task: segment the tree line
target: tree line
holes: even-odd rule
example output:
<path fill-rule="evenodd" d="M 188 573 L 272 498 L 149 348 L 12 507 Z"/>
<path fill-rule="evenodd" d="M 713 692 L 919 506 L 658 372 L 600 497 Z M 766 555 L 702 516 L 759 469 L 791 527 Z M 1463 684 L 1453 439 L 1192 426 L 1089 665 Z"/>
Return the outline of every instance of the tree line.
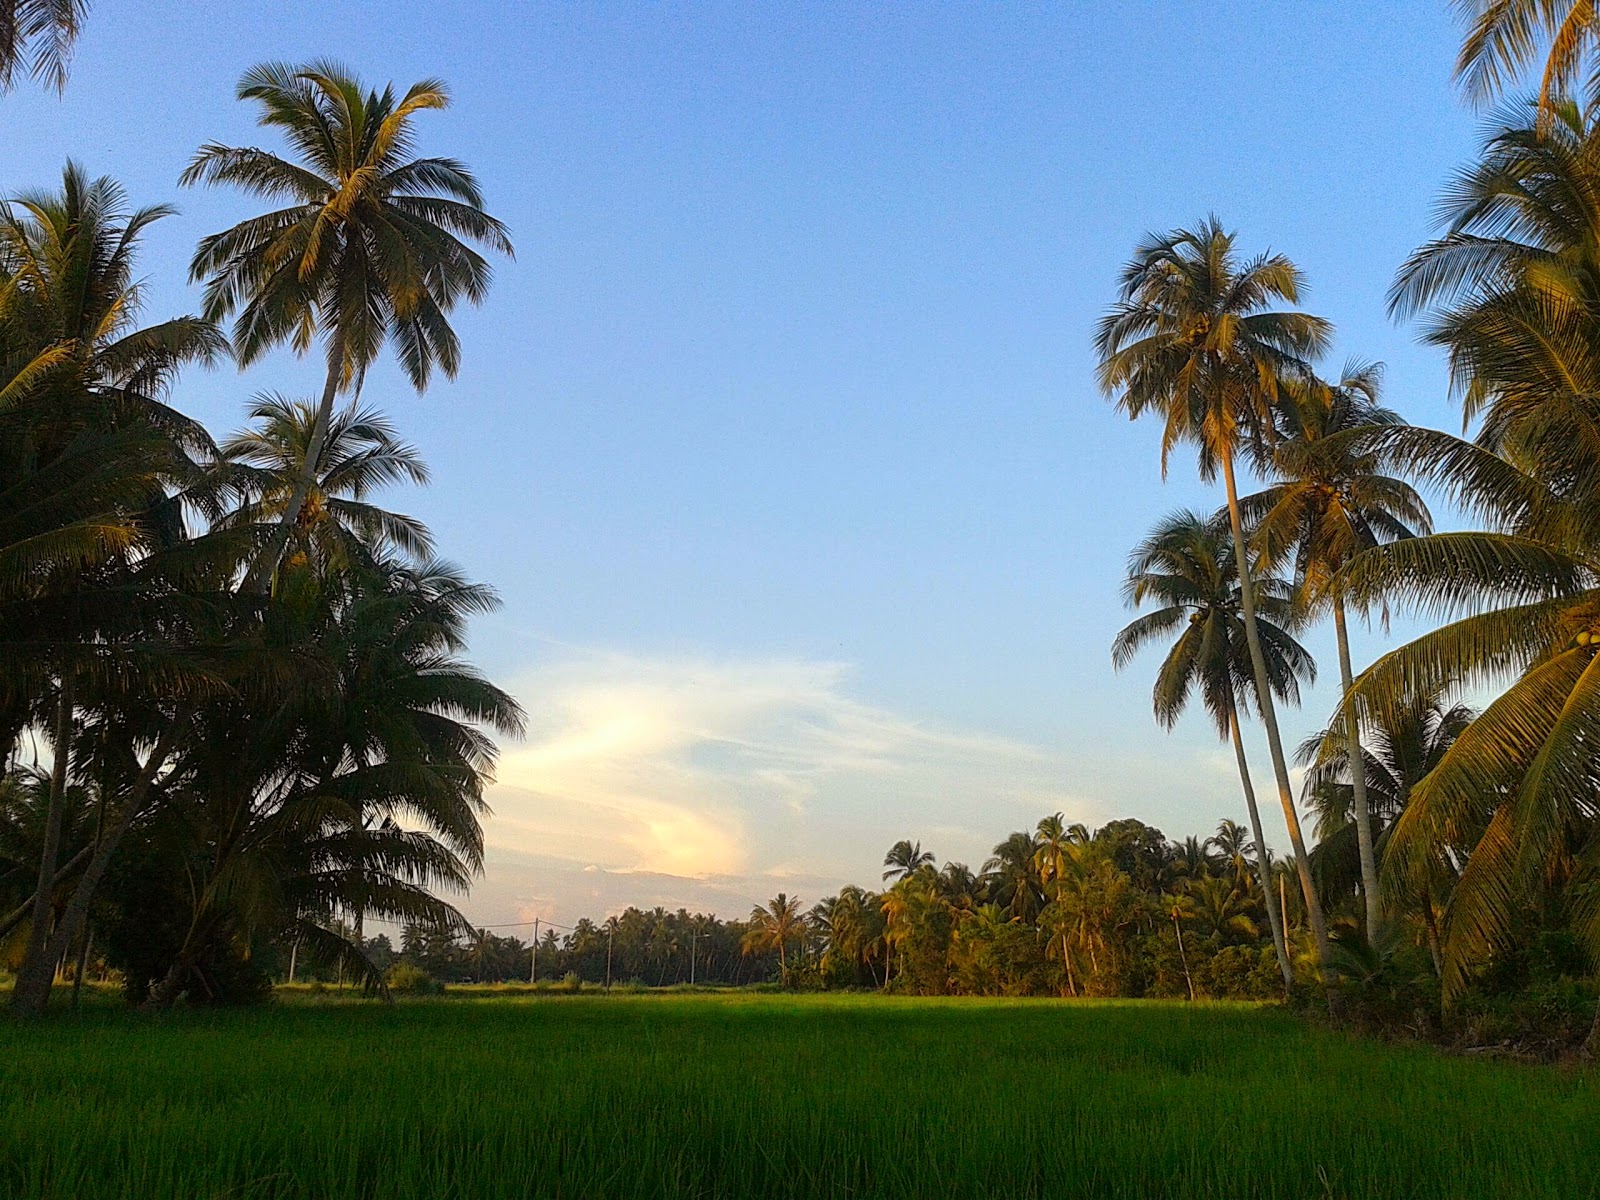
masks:
<path fill-rule="evenodd" d="M 904 994 L 1212 997 L 1265 999 L 1283 996 L 1264 917 L 1266 900 L 1248 832 L 1225 820 L 1212 838 L 1175 841 L 1136 819 L 1113 821 L 1093 832 L 1056 814 L 1002 841 L 978 871 L 955 861 L 940 866 L 918 842 L 902 841 L 888 851 L 880 891 L 851 886 L 807 908 L 799 898 L 781 893 L 740 920 L 633 906 L 600 921 L 584 917 L 563 934 L 548 925 L 536 943 L 482 928 L 464 932 L 407 925 L 397 948 L 386 934 L 368 941 L 368 956 L 399 980 L 398 966 L 417 968 L 435 982 L 742 986 L 764 982 L 797 988 L 875 989 Z M 338 979 L 338 963 L 302 960 L 301 979 Z M 1265 877 L 1267 890 L 1287 887 L 1282 865 Z M 1290 905 L 1291 932 L 1300 926 L 1300 909 Z M 290 976 L 280 952 L 276 967 L 286 981 Z"/>

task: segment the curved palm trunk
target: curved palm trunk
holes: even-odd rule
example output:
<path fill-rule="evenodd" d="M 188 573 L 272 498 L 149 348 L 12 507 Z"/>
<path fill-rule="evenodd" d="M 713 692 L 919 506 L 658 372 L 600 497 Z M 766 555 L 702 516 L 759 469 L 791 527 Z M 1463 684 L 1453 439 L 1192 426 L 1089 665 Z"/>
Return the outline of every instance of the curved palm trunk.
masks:
<path fill-rule="evenodd" d="M 1235 753 L 1258 856 L 1257 874 L 1261 885 L 1277 959 L 1286 989 L 1292 985 L 1293 973 L 1277 898 L 1265 872 L 1266 846 L 1260 815 L 1241 735 L 1236 711 L 1229 711 L 1229 732 Z"/>
<path fill-rule="evenodd" d="M 1364 761 L 1356 722 L 1347 715 L 1345 741 L 1353 792 L 1353 800 L 1365 910 L 1365 930 L 1369 944 L 1376 945 L 1381 929 L 1381 898 L 1364 767 Z M 1341 700 L 1347 700 L 1354 685 L 1343 597 L 1335 595 L 1333 608 L 1341 679 Z"/>
<path fill-rule="evenodd" d="M 32 914 L 35 901 L 36 892 L 17 907 L 0 919 L 0 941 L 3 941 Z M 65 863 L 58 868 L 53 877 L 53 887 L 58 887 L 69 879 L 72 873 L 88 859 L 95 849 L 94 845 L 88 845 L 80 849 Z"/>
<path fill-rule="evenodd" d="M 1276 783 L 1318 956 L 1318 966 L 1325 974 L 1329 958 L 1329 945 L 1325 919 L 1310 871 L 1309 861 L 1294 800 L 1257 624 L 1249 554 L 1243 531 L 1231 448 L 1221 454 L 1230 526 L 1238 564 L 1242 614 L 1257 690 L 1258 701 L 1266 730 Z"/>
<path fill-rule="evenodd" d="M 42 1012 L 47 1002 L 54 975 L 55 957 L 48 953 L 52 930 L 51 923 L 63 818 L 64 798 L 71 754 L 72 683 L 70 674 L 64 674 L 61 683 L 54 741 L 54 756 L 48 792 L 37 883 L 31 910 L 31 921 L 22 962 L 12 996 L 13 1009 L 23 1013 Z"/>
<path fill-rule="evenodd" d="M 1194 990 L 1187 960 L 1185 948 L 1181 932 L 1181 926 L 1177 910 L 1173 909 L 1172 916 L 1179 953 L 1186 984 L 1187 1001 L 1193 1002 L 1195 998 Z"/>
<path fill-rule="evenodd" d="M 54 964 L 64 956 L 86 922 L 91 901 L 116 849 L 141 812 L 155 782 L 155 778 L 169 757 L 179 728 L 188 722 L 186 713 L 166 728 L 129 791 L 119 818 L 100 840 L 60 919 L 36 959 L 25 962 L 18 974 L 12 997 L 12 1007 L 20 1015 L 37 1015 L 43 1012 L 48 1002 L 54 975 Z"/>
<path fill-rule="evenodd" d="M 264 593 L 268 591 L 315 478 L 318 465 L 329 427 L 342 373 L 337 366 L 330 364 L 307 450 L 300 474 L 288 503 L 267 545 L 248 576 L 247 583 L 251 589 Z"/>

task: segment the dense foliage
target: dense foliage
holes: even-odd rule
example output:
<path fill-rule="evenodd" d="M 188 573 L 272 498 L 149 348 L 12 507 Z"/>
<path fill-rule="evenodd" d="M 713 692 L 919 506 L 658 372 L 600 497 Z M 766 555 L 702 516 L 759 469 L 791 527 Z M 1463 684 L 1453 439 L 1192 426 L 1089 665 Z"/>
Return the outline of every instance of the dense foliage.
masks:
<path fill-rule="evenodd" d="M 464 931 L 446 895 L 463 891 L 481 867 L 483 792 L 496 752 L 489 734 L 519 729 L 519 706 L 462 659 L 468 620 L 495 605 L 494 594 L 437 557 L 422 523 L 374 504 L 375 491 L 427 473 L 384 416 L 356 396 L 379 349 L 393 343 L 418 389 L 460 359 L 446 316 L 457 299 L 481 300 L 490 270 L 469 242 L 510 249 L 461 163 L 412 156 L 414 114 L 447 102 L 439 84 L 368 92 L 334 64 L 252 70 L 240 90 L 328 179 L 262 150 L 203 147 L 192 175 L 297 203 L 204 240 L 193 270 L 206 284 L 206 313 L 141 324 L 140 238 L 166 207 L 131 208 L 118 185 L 69 163 L 58 189 L 24 193 L 0 206 L 0 749 L 0 964 L 16 971 L 13 1008 L 38 1013 L 64 964 L 118 970 L 135 1002 L 244 1000 L 264 993 L 277 951 L 300 952 L 380 989 L 383 969 L 364 953 L 360 927 L 369 916 Z M 283 340 L 305 353 L 319 337 L 329 348 L 329 382 L 319 404 L 267 395 L 253 401 L 247 428 L 220 444 L 174 404 L 184 368 L 235 360 L 242 366 Z M 289 279 L 265 267 L 299 254 Z M 48 5 L 6 8 L 40 20 Z"/>

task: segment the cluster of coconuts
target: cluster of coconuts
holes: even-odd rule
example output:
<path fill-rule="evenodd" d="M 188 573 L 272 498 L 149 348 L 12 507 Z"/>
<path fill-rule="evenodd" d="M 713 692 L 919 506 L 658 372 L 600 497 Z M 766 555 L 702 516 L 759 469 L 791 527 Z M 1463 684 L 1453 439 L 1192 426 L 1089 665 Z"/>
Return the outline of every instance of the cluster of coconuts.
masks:
<path fill-rule="evenodd" d="M 1576 635 L 1575 644 L 1582 647 L 1592 647 L 1600 648 L 1600 632 L 1585 629 Z"/>

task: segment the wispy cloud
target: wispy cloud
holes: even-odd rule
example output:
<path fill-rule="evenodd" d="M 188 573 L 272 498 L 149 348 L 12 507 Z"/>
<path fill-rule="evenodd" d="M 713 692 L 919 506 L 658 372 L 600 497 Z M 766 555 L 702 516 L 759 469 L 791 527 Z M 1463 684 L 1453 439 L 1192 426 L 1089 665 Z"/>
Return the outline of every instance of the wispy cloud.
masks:
<path fill-rule="evenodd" d="M 979 732 L 943 728 L 857 700 L 849 694 L 850 670 L 844 664 L 781 659 L 734 661 L 641 658 L 608 652 L 574 656 L 526 675 L 514 690 L 535 718 L 527 743 L 506 748 L 490 798 L 496 812 L 487 825 L 496 895 L 518 890 L 510 874 L 539 869 L 596 867 L 606 878 L 605 894 L 621 899 L 630 893 L 625 877 L 635 875 L 639 897 L 663 895 L 662 878 L 701 881 L 680 893 L 747 896 L 873 878 L 886 845 L 902 836 L 921 838 L 943 857 L 981 859 L 997 833 L 1057 808 L 1089 821 L 1101 814 L 1065 791 L 1065 764 L 1039 747 Z M 490 894 L 481 889 L 471 908 L 477 911 Z"/>

